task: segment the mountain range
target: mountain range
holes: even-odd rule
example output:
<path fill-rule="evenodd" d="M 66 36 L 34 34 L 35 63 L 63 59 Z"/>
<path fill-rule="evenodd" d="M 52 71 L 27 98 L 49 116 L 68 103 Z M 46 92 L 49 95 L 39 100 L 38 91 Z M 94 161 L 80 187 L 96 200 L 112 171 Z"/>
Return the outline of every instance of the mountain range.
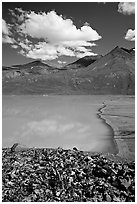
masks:
<path fill-rule="evenodd" d="M 42 95 L 53 94 L 112 94 L 135 95 L 135 50 L 133 47 L 132 49 L 120 48 L 118 46 L 102 57 L 101 55 L 95 56 L 87 56 L 80 59 L 61 68 L 51 66 L 40 60 L 34 61 L 26 64 L 18 65 L 13 65 L 9 67 L 3 66 L 2 69 L 2 76 L 3 94 L 10 94 L 14 95 L 25 94 L 38 94 Z"/>

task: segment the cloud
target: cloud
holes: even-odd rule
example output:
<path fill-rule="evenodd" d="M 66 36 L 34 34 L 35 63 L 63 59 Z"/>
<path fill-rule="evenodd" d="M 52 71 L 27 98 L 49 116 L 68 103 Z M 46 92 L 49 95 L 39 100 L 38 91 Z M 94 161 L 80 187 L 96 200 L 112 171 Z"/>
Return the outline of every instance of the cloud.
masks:
<path fill-rule="evenodd" d="M 64 44 L 52 44 L 44 42 L 39 42 L 39 43 L 34 45 L 32 49 L 31 45 L 27 46 L 26 47 L 26 51 L 28 51 L 26 55 L 28 57 L 35 59 L 50 60 L 58 58 L 58 57 L 63 55 L 68 56 L 72 56 L 70 57 L 77 56 L 79 58 L 80 58 L 87 55 L 89 56 L 92 55 L 96 55 L 95 53 L 91 52 L 91 49 L 87 49 L 86 47 L 78 46 L 76 46 L 80 44 L 76 42 L 73 42 L 76 44 L 75 47 L 73 43 L 72 46 L 70 41 L 70 45 L 68 48 L 68 44 L 66 47 L 65 45 L 66 41 Z M 25 44 L 21 43 L 18 44 L 23 48 L 25 48 Z"/>
<path fill-rule="evenodd" d="M 34 133 L 38 135 L 44 135 L 44 137 L 48 136 L 50 134 L 64 134 L 64 137 L 68 132 L 70 133 L 72 131 L 77 131 L 79 133 L 83 133 L 89 130 L 89 126 L 86 126 L 78 122 L 63 122 L 62 120 L 52 119 L 43 119 L 45 120 L 37 121 L 33 121 L 29 122 L 26 126 L 24 126 L 23 130 L 24 132 L 23 137 L 30 134 Z"/>
<path fill-rule="evenodd" d="M 30 50 L 31 49 L 31 45 L 30 47 L 26 42 L 26 44 L 22 42 L 19 42 L 18 45 L 22 48 L 26 50 Z"/>
<path fill-rule="evenodd" d="M 6 35 L 9 35 L 9 32 L 8 25 L 7 25 L 5 20 L 3 18 L 2 21 L 2 33 Z"/>
<path fill-rule="evenodd" d="M 16 45 L 11 45 L 12 48 L 17 49 L 19 47 Z"/>
<path fill-rule="evenodd" d="M 26 55 L 24 50 L 20 50 L 19 52 L 18 50 L 18 53 L 24 56 L 26 56 Z"/>
<path fill-rule="evenodd" d="M 78 53 L 77 56 L 78 58 L 82 58 L 86 56 L 94 56 L 98 55 L 92 52 L 90 52 L 86 51 L 88 52 Z"/>
<path fill-rule="evenodd" d="M 42 133 L 64 133 L 64 132 L 72 130 L 74 128 L 75 124 L 72 123 L 68 124 L 62 124 L 55 120 L 45 120 L 38 122 L 36 121 L 29 123 L 28 126 L 32 131 L 34 131 L 39 134 Z"/>
<path fill-rule="evenodd" d="M 96 44 L 94 43 L 89 42 L 85 41 L 81 41 L 78 40 L 74 41 L 64 41 L 60 43 L 65 46 L 69 46 L 75 48 L 79 47 L 80 46 L 88 46 L 93 47 L 91 46 L 96 46 Z"/>
<path fill-rule="evenodd" d="M 66 61 L 62 61 L 58 60 L 57 62 L 60 64 L 66 64 Z"/>
<path fill-rule="evenodd" d="M 2 38 L 2 43 L 6 43 L 13 44 L 15 42 L 13 38 L 9 37 L 8 35 L 4 35 Z"/>
<path fill-rule="evenodd" d="M 49 60 L 56 59 L 58 57 L 57 48 L 58 47 L 56 47 L 51 44 L 44 42 L 39 42 L 39 43 L 34 45 L 34 47 L 30 50 L 28 52 L 26 55 L 26 56 L 34 59 L 39 59 L 37 58 L 44 60 Z"/>
<path fill-rule="evenodd" d="M 67 19 L 53 11 L 47 12 L 49 13 L 41 12 L 36 13 L 33 11 L 24 11 L 20 8 L 15 8 L 15 10 L 9 10 L 14 19 L 14 24 L 11 25 L 12 31 L 15 30 L 17 35 L 15 40 L 20 48 L 20 53 L 27 57 L 35 59 L 50 60 L 55 59 L 62 55 L 69 56 L 74 56 L 79 57 L 82 55 L 94 55 L 91 48 L 97 45 L 91 41 L 96 41 L 102 38 L 95 29 L 92 28 L 87 22 L 80 28 L 76 27 L 71 19 Z M 14 35 L 14 32 L 11 33 Z"/>
<path fill-rule="evenodd" d="M 128 14 L 127 15 L 135 14 L 135 2 L 120 2 L 118 5 L 118 12 L 123 13 L 124 15 Z"/>
<path fill-rule="evenodd" d="M 65 148 L 71 148 L 75 146 L 79 147 L 84 144 L 85 144 L 86 138 L 87 137 L 91 138 L 90 129 L 90 125 L 84 124 L 78 121 L 72 121 L 72 118 L 66 120 L 66 117 L 63 117 L 59 118 L 60 114 L 56 117 L 48 117 L 44 118 L 41 120 L 35 120 L 29 121 L 26 123 L 16 131 L 13 137 L 14 137 L 14 141 L 19 141 L 24 144 L 31 144 L 31 146 L 37 146 L 41 147 L 45 146 L 45 144 L 50 147 L 54 147 L 61 146 Z"/>
<path fill-rule="evenodd" d="M 126 34 L 125 39 L 129 41 L 135 41 L 135 30 L 129 29 L 128 30 Z"/>
<path fill-rule="evenodd" d="M 7 43 L 12 44 L 16 41 L 11 37 L 10 36 L 11 33 L 9 29 L 11 28 L 9 27 L 4 19 L 2 19 L 2 43 Z"/>
<path fill-rule="evenodd" d="M 44 39 L 49 41 L 47 42 L 58 42 L 63 41 L 80 40 L 91 41 L 99 40 L 101 37 L 96 31 L 89 26 L 83 26 L 79 29 L 76 28 L 71 19 L 64 19 L 62 15 L 59 16 L 55 11 L 51 11 L 46 14 L 45 12 L 41 13 L 38 13 L 32 12 L 29 14 L 27 14 L 27 18 L 22 24 L 20 27 L 20 28 L 25 34 L 29 35 L 34 38 L 39 38 L 39 39 L 43 38 Z"/>

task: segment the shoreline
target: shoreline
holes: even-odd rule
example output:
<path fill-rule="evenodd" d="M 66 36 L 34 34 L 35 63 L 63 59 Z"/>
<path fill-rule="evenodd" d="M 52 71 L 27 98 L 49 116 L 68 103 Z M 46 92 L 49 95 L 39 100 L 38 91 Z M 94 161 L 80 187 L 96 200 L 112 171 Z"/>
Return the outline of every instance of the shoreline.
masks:
<path fill-rule="evenodd" d="M 105 155 L 106 154 L 116 155 L 118 152 L 117 144 L 115 142 L 114 137 L 114 133 L 113 129 L 102 116 L 102 111 L 105 107 L 107 105 L 105 105 L 103 101 L 103 103 L 101 102 L 98 106 L 96 110 L 95 117 L 96 115 L 103 124 L 103 126 L 105 125 L 108 130 L 109 133 L 106 135 L 111 137 L 111 140 L 114 144 L 113 151 L 109 151 L 109 150 L 106 152 L 87 150 L 87 151 L 86 150 L 82 150 L 82 149 L 78 151 L 82 151 L 90 153 L 92 154 L 97 153 Z M 35 146 L 36 147 L 31 146 L 29 147 L 28 148 L 28 149 L 37 148 L 35 149 L 40 149 L 44 148 L 49 149 L 56 149 L 59 147 L 45 147 L 47 146 L 43 147 Z M 25 144 L 25 146 L 28 144 L 20 143 L 19 141 L 15 141 L 12 145 L 11 143 L 11 146 L 3 146 L 2 149 L 10 149 L 12 146 L 13 145 L 17 143 L 18 143 L 24 146 Z M 67 150 L 70 148 L 65 149 Z M 77 149 L 77 146 L 76 147 Z"/>
<path fill-rule="evenodd" d="M 106 126 L 107 125 L 111 133 L 112 139 L 115 146 L 114 145 L 115 152 L 112 154 L 116 156 L 117 155 L 119 151 L 118 146 L 115 140 L 115 131 L 111 125 L 111 123 L 109 123 L 109 121 L 104 117 L 103 116 L 103 111 L 106 107 L 106 105 L 103 101 L 102 105 L 103 106 L 99 108 L 98 111 L 97 115 L 103 122 L 103 124 L 104 122 Z M 111 154 L 113 153 L 109 153 L 109 152 L 106 154 Z"/>
<path fill-rule="evenodd" d="M 104 102 L 103 101 L 104 106 L 99 110 L 100 112 L 101 119 L 103 119 L 107 125 L 108 125 L 112 128 L 114 135 L 114 140 L 116 144 L 117 150 L 117 154 L 114 156 L 118 157 L 117 156 L 124 160 L 129 161 L 135 161 L 135 151 L 131 152 L 128 142 L 128 140 L 132 140 L 131 141 L 131 146 L 134 146 L 134 141 L 133 141 L 135 138 L 134 130 L 126 130 L 121 131 L 121 126 L 123 129 L 122 119 L 125 117 L 129 118 L 127 117 L 128 113 L 126 116 L 121 115 L 117 114 L 112 115 L 114 114 L 111 113 L 112 109 L 113 108 L 116 112 L 116 104 L 112 105 L 107 101 L 108 104 L 107 104 Z M 128 124 L 128 121 L 126 129 L 127 128 L 131 129 L 131 124 Z M 111 105 L 112 107 L 109 111 L 109 108 Z M 119 118 L 119 124 L 117 121 Z M 127 136 L 126 134 L 127 131 Z"/>
<path fill-rule="evenodd" d="M 110 136 L 114 146 L 114 151 L 106 151 L 105 153 L 97 151 L 96 150 L 96 153 L 100 153 L 104 155 L 110 155 L 117 158 L 130 161 L 130 160 L 134 161 L 135 153 L 133 146 L 134 148 L 134 138 L 135 140 L 134 132 L 135 134 L 134 127 L 134 101 L 130 96 L 125 98 L 119 97 L 118 95 L 116 99 L 111 96 L 112 97 L 106 98 L 104 99 L 106 100 L 101 100 L 96 110 L 96 115 L 107 128 L 109 132 L 107 135 Z M 84 151 L 91 154 L 95 152 L 91 151 Z M 9 148 L 10 148 L 10 146 L 8 147 L 2 147 L 2 149 Z M 35 147 L 38 148 L 40 147 Z"/>
<path fill-rule="evenodd" d="M 124 102 L 126 104 L 123 109 L 123 101 L 118 101 L 117 103 L 112 99 L 99 104 L 100 108 L 96 111 L 96 117 L 98 116 L 110 129 L 113 133 L 112 138 L 115 142 L 118 150 L 117 154 L 109 153 L 82 151 L 77 149 L 77 147 L 73 147 L 73 149 L 64 149 L 60 147 L 56 148 L 32 148 L 16 143 L 10 148 L 2 148 L 2 166 L 3 170 L 2 175 L 2 201 L 7 202 L 82 202 L 135 202 L 135 164 L 134 159 L 131 160 L 128 149 L 129 147 L 122 148 L 128 138 L 132 139 L 134 131 L 134 107 L 132 103 Z M 123 126 L 124 119 L 127 120 L 127 126 Z M 124 132 L 121 131 L 120 127 L 122 127 Z M 129 108 L 126 112 L 127 106 Z M 103 189 L 103 195 L 101 194 Z M 128 133 L 128 135 L 124 134 Z"/>
<path fill-rule="evenodd" d="M 122 157 L 120 153 L 121 153 L 122 149 L 120 148 L 118 147 L 120 147 L 117 141 L 117 138 L 115 138 L 119 135 L 117 135 L 118 129 L 114 124 L 109 118 L 108 113 L 106 113 L 107 106 L 104 101 L 101 105 L 100 103 L 101 107 L 97 110 L 97 112 L 96 116 L 97 115 L 99 119 L 101 119 L 104 124 L 104 125 L 108 126 L 112 140 L 113 141 L 115 146 L 114 147 L 114 153 L 107 152 L 105 153 L 97 151 L 96 152 L 90 151 L 78 150 L 81 151 L 82 151 L 91 155 L 97 154 L 101 154 L 109 158 L 111 158 L 115 160 L 121 161 L 122 160 L 128 160 L 128 158 L 126 158 L 126 159 Z M 28 147 L 25 145 L 27 147 L 26 150 L 31 149 L 44 149 L 41 147 Z M 45 149 L 49 149 L 53 150 L 58 148 L 48 147 L 50 148 L 44 147 Z M 11 149 L 11 147 L 2 147 L 3 151 L 5 149 Z M 24 144 L 17 143 L 19 144 L 24 146 Z M 65 150 L 69 150 L 71 149 L 67 149 Z"/>

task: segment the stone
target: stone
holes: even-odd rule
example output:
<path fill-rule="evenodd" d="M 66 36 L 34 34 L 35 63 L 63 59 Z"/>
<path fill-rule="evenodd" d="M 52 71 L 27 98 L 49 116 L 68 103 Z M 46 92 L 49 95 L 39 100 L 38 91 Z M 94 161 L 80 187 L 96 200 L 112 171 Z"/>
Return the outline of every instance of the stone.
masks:
<path fill-rule="evenodd" d="M 19 143 L 16 143 L 10 148 L 11 152 L 25 151 L 30 148 L 28 148 L 28 147 Z"/>

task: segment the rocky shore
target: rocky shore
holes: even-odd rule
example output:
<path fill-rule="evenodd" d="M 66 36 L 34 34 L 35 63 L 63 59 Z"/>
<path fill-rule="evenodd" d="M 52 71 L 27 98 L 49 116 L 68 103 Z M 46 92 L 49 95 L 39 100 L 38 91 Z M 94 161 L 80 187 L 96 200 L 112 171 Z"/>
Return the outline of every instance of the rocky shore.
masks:
<path fill-rule="evenodd" d="M 72 150 L 65 150 L 61 148 L 53 149 L 48 149 L 44 148 L 40 149 L 23 147 L 17 143 L 10 148 L 3 149 L 2 154 L 3 163 L 2 170 L 2 198 L 3 202 L 51 202 L 66 202 L 68 201 L 73 202 L 77 201 L 82 202 L 86 201 L 91 202 L 135 202 L 135 162 L 126 162 L 115 160 L 112 158 L 108 158 L 101 154 L 92 154 L 77 150 L 77 148 L 73 148 Z"/>

